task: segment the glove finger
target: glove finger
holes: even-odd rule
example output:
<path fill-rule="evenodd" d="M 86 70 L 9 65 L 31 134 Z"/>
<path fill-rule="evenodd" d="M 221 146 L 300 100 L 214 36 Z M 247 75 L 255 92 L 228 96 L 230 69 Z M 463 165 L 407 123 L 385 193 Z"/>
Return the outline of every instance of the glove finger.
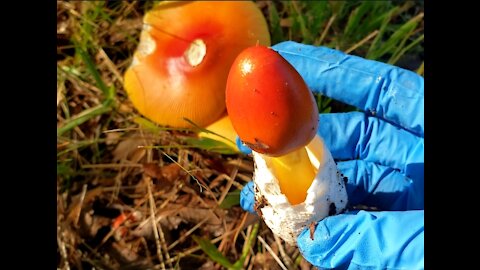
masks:
<path fill-rule="evenodd" d="M 252 152 L 252 151 L 247 145 L 243 143 L 239 137 L 237 135 L 236 139 L 236 143 L 238 150 L 245 154 L 251 154 Z"/>
<path fill-rule="evenodd" d="M 369 117 L 360 112 L 320 114 L 318 134 L 322 137 L 326 145 L 331 152 L 334 159 L 343 160 L 361 159 L 397 169 L 405 174 L 407 165 L 416 163 L 423 164 L 424 156 L 424 139 L 375 117 Z"/>
<path fill-rule="evenodd" d="M 423 137 L 424 131 L 424 81 L 422 77 L 413 72 L 387 64 L 362 58 L 324 47 L 320 47 L 288 41 L 273 45 L 272 48 L 281 54 L 301 75 L 313 92 L 318 92 L 337 100 L 357 107 L 365 111 L 394 123 Z"/>
<path fill-rule="evenodd" d="M 256 214 L 255 210 L 254 209 L 255 200 L 254 195 L 254 183 L 255 182 L 251 181 L 245 185 L 241 191 L 240 196 L 240 204 L 243 209 L 251 213 Z"/>
<path fill-rule="evenodd" d="M 322 269 L 366 269 L 424 269 L 424 210 L 416 211 L 390 212 L 373 212 L 361 211 L 328 217 L 319 222 L 315 229 L 312 241 L 309 229 L 304 230 L 299 236 L 297 240 L 299 248 L 305 259 L 314 265 Z"/>
<path fill-rule="evenodd" d="M 415 210 L 424 209 L 423 179 L 412 179 L 407 177 L 397 170 L 367 161 L 357 160 L 337 162 L 337 169 L 348 179 L 346 187 L 350 206 L 363 205 L 379 208 L 381 210 Z"/>

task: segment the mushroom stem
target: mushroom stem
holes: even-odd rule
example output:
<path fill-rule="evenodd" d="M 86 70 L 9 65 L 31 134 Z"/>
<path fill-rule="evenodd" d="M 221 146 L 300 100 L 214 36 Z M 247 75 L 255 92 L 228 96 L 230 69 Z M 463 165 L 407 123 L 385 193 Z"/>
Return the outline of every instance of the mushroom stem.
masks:
<path fill-rule="evenodd" d="M 278 180 L 281 192 L 286 196 L 291 205 L 295 205 L 304 202 L 306 198 L 308 188 L 309 188 L 316 174 L 316 168 L 312 166 L 305 147 L 299 149 L 279 157 L 274 157 L 270 159 L 271 163 L 272 172 Z"/>
<path fill-rule="evenodd" d="M 211 132 L 200 132 L 198 137 L 208 138 L 223 142 L 229 146 L 235 151 L 239 151 L 237 147 L 235 142 L 237 135 L 227 114 L 225 116 L 216 121 L 205 128 L 207 130 Z"/>
<path fill-rule="evenodd" d="M 319 136 L 315 134 L 315 137 L 305 146 L 282 156 L 276 157 L 261 154 L 263 158 L 267 161 L 268 166 L 272 169 L 272 172 L 278 180 L 281 192 L 286 196 L 290 204 L 295 205 L 304 202 L 306 198 L 307 192 L 313 181 L 318 171 L 323 154 L 323 144 Z M 234 142 L 236 138 L 237 134 L 233 128 L 230 119 L 227 115 L 205 128 L 214 133 L 200 132 L 199 137 L 206 137 L 221 141 L 226 143 L 234 149 L 239 151 Z"/>
<path fill-rule="evenodd" d="M 320 165 L 322 149 L 320 138 L 316 135 L 308 145 L 285 155 L 278 157 L 271 157 L 265 158 L 271 162 L 269 162 L 272 169 L 272 172 L 278 180 L 281 192 L 286 196 L 291 205 L 295 205 L 304 202 L 306 198 L 307 192 L 313 181 Z"/>

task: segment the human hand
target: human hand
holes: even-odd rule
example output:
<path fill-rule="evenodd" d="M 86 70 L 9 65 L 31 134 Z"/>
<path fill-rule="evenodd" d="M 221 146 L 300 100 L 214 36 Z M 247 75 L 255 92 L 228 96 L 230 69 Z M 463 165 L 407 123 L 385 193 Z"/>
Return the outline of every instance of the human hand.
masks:
<path fill-rule="evenodd" d="M 371 268 L 378 269 L 424 269 L 424 263 L 424 199 L 423 195 L 424 133 L 424 85 L 423 78 L 412 72 L 386 64 L 361 58 L 323 47 L 318 47 L 291 42 L 284 42 L 271 47 L 284 57 L 301 75 L 312 91 L 357 107 L 364 112 L 320 114 L 318 134 L 323 138 L 326 145 L 337 162 L 338 169 L 348 179 L 347 188 L 350 206 L 362 205 L 375 208 L 380 211 L 354 211 L 322 219 L 316 226 L 313 241 L 308 230 L 303 231 L 297 238 L 297 243 L 304 257 L 312 264 L 323 269 Z M 251 181 L 241 192 L 241 204 L 244 209 L 253 212 L 254 199 Z"/>

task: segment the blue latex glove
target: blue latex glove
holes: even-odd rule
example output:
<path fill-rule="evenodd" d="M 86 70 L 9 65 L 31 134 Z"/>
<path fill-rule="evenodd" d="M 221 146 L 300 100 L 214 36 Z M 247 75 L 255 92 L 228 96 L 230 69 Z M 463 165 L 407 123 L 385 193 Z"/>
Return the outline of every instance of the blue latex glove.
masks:
<path fill-rule="evenodd" d="M 322 137 L 337 163 L 339 170 L 348 178 L 347 187 L 350 206 L 364 205 L 378 208 L 381 211 L 354 211 L 326 218 L 319 222 L 316 227 L 313 241 L 308 230 L 302 231 L 297 240 L 299 248 L 306 260 L 322 269 L 424 269 L 424 198 L 423 194 L 424 142 L 424 82 L 422 77 L 412 72 L 386 64 L 349 55 L 324 47 L 318 47 L 291 42 L 283 42 L 272 47 L 296 68 L 312 91 L 357 107 L 364 112 L 320 114 L 318 134 Z M 241 204 L 244 209 L 253 212 L 253 182 L 249 182 L 241 192 Z"/>

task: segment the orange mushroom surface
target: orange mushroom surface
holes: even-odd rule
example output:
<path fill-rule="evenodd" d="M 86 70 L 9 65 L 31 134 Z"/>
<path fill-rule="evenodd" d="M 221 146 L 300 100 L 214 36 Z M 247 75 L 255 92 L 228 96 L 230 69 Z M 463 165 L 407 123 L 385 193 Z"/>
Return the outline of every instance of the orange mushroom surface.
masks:
<path fill-rule="evenodd" d="M 279 54 L 270 48 L 263 46 L 254 46 L 246 49 L 240 53 L 232 65 L 228 78 L 226 92 L 226 104 L 228 113 L 234 128 L 243 142 L 247 144 L 254 151 L 272 156 L 282 156 L 294 151 L 308 144 L 315 136 L 318 125 L 318 109 L 313 95 L 298 72 Z"/>
<path fill-rule="evenodd" d="M 244 49 L 255 44 L 270 46 L 270 37 L 265 19 L 255 3 L 244 1 L 182 2 L 165 2 L 159 4 L 144 16 L 144 25 L 139 44 L 131 65 L 126 72 L 124 78 L 124 85 L 130 99 L 139 112 L 154 122 L 174 127 L 191 127 L 185 118 L 200 126 L 204 127 L 219 119 L 225 111 L 225 86 L 230 67 L 236 56 Z"/>

